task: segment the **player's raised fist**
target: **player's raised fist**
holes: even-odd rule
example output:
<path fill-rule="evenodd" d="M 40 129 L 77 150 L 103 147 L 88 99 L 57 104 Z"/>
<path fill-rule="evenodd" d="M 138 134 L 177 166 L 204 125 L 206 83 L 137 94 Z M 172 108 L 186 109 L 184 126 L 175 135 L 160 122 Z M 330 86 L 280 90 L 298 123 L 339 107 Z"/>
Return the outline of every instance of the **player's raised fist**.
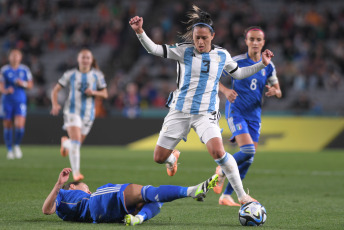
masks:
<path fill-rule="evenodd" d="M 138 34 L 144 33 L 143 32 L 142 26 L 143 24 L 143 18 L 138 16 L 136 16 L 132 18 L 129 21 L 129 23 L 133 30 Z"/>
<path fill-rule="evenodd" d="M 270 62 L 272 57 L 274 56 L 273 52 L 267 49 L 262 53 L 262 61 L 265 66 L 267 66 Z"/>

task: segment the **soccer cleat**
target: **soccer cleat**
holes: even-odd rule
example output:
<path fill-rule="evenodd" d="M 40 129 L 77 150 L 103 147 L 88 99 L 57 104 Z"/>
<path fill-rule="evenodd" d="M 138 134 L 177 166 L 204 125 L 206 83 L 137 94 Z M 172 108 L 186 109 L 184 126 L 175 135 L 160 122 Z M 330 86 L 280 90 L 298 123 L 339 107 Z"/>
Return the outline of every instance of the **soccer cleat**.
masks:
<path fill-rule="evenodd" d="M 204 199 L 209 190 L 215 187 L 218 180 L 218 176 L 219 175 L 215 174 L 214 175 L 202 183 L 196 186 L 194 186 L 194 191 L 191 192 L 190 196 L 196 200 L 199 201 L 204 201 Z"/>
<path fill-rule="evenodd" d="M 216 173 L 218 176 L 218 182 L 217 184 L 213 189 L 216 194 L 220 194 L 222 191 L 222 190 L 226 177 L 222 170 L 221 166 L 217 166 L 215 174 Z"/>
<path fill-rule="evenodd" d="M 84 177 L 80 172 L 79 174 L 73 175 L 74 182 L 75 181 L 80 181 L 84 179 Z"/>
<path fill-rule="evenodd" d="M 7 159 L 10 160 L 16 159 L 15 158 L 15 156 L 12 151 L 8 151 L 7 155 Z"/>
<path fill-rule="evenodd" d="M 250 196 L 251 195 L 246 194 L 246 195 L 239 199 L 238 199 L 240 204 L 244 205 L 245 204 L 251 202 L 258 202 L 258 201 Z"/>
<path fill-rule="evenodd" d="M 62 138 L 61 136 L 61 145 L 60 150 L 61 156 L 65 157 L 68 156 L 69 152 L 68 148 L 65 148 L 63 145 L 64 142 L 68 140 L 68 137 L 67 136 L 63 136 Z"/>
<path fill-rule="evenodd" d="M 176 160 L 172 166 L 170 164 L 166 164 L 167 172 L 168 175 L 170 176 L 174 176 L 176 174 L 178 165 L 177 166 L 178 159 L 180 155 L 180 152 L 179 151 L 175 149 L 176 150 L 173 150 L 171 154 L 173 154 L 175 156 Z"/>
<path fill-rule="evenodd" d="M 138 225 L 142 223 L 141 219 L 136 216 L 134 216 L 130 214 L 129 214 L 125 216 L 124 220 L 124 224 L 127 226 L 133 226 Z"/>
<path fill-rule="evenodd" d="M 14 154 L 15 158 L 20 159 L 21 159 L 23 155 L 21 150 L 19 146 L 20 145 L 15 145 L 14 148 Z"/>
<path fill-rule="evenodd" d="M 230 195 L 222 194 L 219 199 L 219 205 L 234 206 L 240 206 L 240 204 L 236 203 L 232 197 Z"/>

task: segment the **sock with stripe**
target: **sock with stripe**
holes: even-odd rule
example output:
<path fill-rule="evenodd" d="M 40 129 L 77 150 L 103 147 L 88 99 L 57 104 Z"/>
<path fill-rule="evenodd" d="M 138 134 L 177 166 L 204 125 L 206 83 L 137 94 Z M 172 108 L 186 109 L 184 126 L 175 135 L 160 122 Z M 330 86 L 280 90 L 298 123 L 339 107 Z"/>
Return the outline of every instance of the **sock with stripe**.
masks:
<path fill-rule="evenodd" d="M 242 181 L 241 181 L 239 172 L 237 164 L 235 160 L 232 155 L 226 153 L 220 158 L 215 160 L 215 162 L 219 165 L 220 165 L 228 180 L 231 184 L 239 199 L 247 194 L 244 192 Z"/>
<path fill-rule="evenodd" d="M 254 156 L 251 157 L 251 158 L 243 162 L 238 166 L 241 180 L 243 180 L 245 177 L 247 173 L 249 168 L 253 162 L 254 158 Z M 228 183 L 224 192 L 224 194 L 229 195 L 231 195 L 232 194 L 234 190 L 231 185 L 232 184 Z"/>
<path fill-rule="evenodd" d="M 240 151 L 234 154 L 233 155 L 233 156 L 237 163 L 237 165 L 239 165 L 254 156 L 255 152 L 255 148 L 254 144 L 248 144 L 240 147 Z"/>
<path fill-rule="evenodd" d="M 154 187 L 149 185 L 148 186 L 144 186 L 141 190 L 141 194 L 144 201 L 147 202 L 169 202 L 178 199 L 183 198 L 188 196 L 187 193 L 188 187 L 184 187 L 171 185 L 162 185 L 158 187 Z"/>

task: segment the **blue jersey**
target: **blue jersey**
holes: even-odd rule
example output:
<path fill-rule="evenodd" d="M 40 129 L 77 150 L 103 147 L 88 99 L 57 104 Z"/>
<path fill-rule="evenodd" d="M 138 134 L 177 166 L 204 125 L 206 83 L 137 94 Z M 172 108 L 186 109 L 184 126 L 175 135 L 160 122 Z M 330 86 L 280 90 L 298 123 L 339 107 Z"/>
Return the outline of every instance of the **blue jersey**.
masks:
<path fill-rule="evenodd" d="M 271 61 L 270 64 L 258 72 L 247 78 L 239 80 L 232 78 L 232 88 L 236 91 L 238 95 L 234 103 L 226 102 L 226 118 L 234 116 L 240 116 L 247 120 L 252 121 L 261 121 L 261 101 L 264 89 L 271 76 L 276 76 L 276 72 L 274 64 Z M 237 62 L 240 67 L 244 67 L 253 65 L 257 63 L 252 60 L 247 53 L 240 55 L 234 57 L 233 60 Z M 224 70 L 223 75 L 229 75 Z"/>
<path fill-rule="evenodd" d="M 127 214 L 134 210 L 127 210 L 124 199 L 124 190 L 130 184 L 107 184 L 98 188 L 92 195 L 79 190 L 65 190 L 61 189 L 56 199 L 56 214 L 62 219 L 66 221 L 89 222 L 99 223 L 110 222 L 121 222 L 126 214 Z"/>
<path fill-rule="evenodd" d="M 29 68 L 27 66 L 20 64 L 18 68 L 17 69 L 13 69 L 10 65 L 6 65 L 1 68 L 0 77 L 0 81 L 3 82 L 5 90 L 11 86 L 14 90 L 13 94 L 4 94 L 3 97 L 3 102 L 6 103 L 26 103 L 26 97 L 25 88 L 21 87 L 16 84 L 15 83 L 17 79 L 19 79 L 23 81 L 31 81 L 32 79 L 32 75 Z"/>
<path fill-rule="evenodd" d="M 67 190 L 61 189 L 56 199 L 56 214 L 62 219 L 66 221 L 89 222 L 93 222 L 90 214 L 89 205 L 89 200 L 91 195 L 83 191 L 79 190 Z"/>

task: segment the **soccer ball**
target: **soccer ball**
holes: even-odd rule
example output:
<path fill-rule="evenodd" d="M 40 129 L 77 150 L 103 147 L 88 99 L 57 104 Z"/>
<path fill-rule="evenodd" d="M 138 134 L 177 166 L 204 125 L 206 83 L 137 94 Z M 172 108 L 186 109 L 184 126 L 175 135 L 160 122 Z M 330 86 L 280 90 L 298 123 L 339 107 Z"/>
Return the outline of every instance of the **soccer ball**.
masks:
<path fill-rule="evenodd" d="M 239 210 L 239 219 L 240 223 L 244 226 L 262 226 L 265 222 L 267 217 L 266 210 L 264 206 L 257 202 L 251 202 L 244 204 Z"/>

